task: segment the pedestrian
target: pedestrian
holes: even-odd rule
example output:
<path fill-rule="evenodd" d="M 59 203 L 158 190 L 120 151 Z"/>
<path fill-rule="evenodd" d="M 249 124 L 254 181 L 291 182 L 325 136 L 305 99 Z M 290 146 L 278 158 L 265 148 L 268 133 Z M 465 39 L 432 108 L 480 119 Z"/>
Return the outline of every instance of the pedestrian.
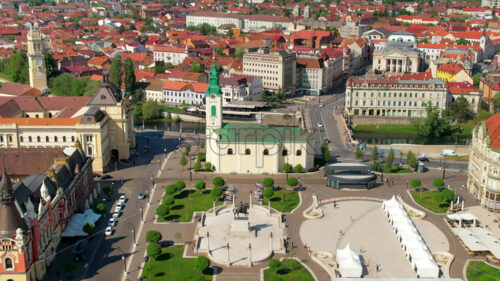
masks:
<path fill-rule="evenodd" d="M 304 244 L 304 249 L 307 249 L 307 244 Z"/>

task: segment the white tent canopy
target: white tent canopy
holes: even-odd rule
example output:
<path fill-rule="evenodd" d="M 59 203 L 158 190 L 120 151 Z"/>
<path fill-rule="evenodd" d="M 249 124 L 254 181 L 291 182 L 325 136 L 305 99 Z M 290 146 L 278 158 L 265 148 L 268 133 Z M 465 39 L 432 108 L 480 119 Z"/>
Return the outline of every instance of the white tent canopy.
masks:
<path fill-rule="evenodd" d="M 70 219 L 65 229 L 62 234 L 62 237 L 70 237 L 87 236 L 87 233 L 83 232 L 83 226 L 88 223 L 93 224 L 102 216 L 93 212 L 95 211 L 91 210 L 92 209 L 87 209 L 83 214 L 79 213 L 73 215 Z"/>
<path fill-rule="evenodd" d="M 404 250 L 406 255 L 411 261 L 411 265 L 416 271 L 419 277 L 426 278 L 439 278 L 439 268 L 413 222 L 400 202 L 393 196 L 390 200 L 383 201 L 382 207 L 390 222 Z"/>
<path fill-rule="evenodd" d="M 342 277 L 361 277 L 363 271 L 361 263 L 359 256 L 355 251 L 351 249 L 348 243 L 344 249 L 337 249 L 337 261 L 339 265 L 339 270 Z"/>

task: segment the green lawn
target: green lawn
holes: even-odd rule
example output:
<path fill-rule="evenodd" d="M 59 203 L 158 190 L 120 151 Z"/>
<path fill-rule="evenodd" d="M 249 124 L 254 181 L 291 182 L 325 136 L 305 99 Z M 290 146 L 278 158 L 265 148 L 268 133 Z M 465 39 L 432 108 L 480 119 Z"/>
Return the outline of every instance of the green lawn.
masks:
<path fill-rule="evenodd" d="M 468 266 L 466 274 L 468 281 L 500 281 L 500 269 L 490 266 L 485 263 L 481 261 L 471 261 Z"/>
<path fill-rule="evenodd" d="M 176 113 L 181 111 L 184 109 L 181 107 L 173 107 L 161 105 L 159 105 L 160 110 L 166 111 L 168 112 L 172 112 Z"/>
<path fill-rule="evenodd" d="M 454 156 L 446 157 L 447 160 L 460 161 L 467 162 L 469 161 L 469 157 L 468 155 L 466 156 Z"/>
<path fill-rule="evenodd" d="M 437 202 L 436 197 L 438 195 L 439 191 L 423 191 L 422 194 L 422 199 L 420 199 L 420 191 L 412 190 L 410 192 L 413 198 L 418 204 L 427 209 L 434 212 L 439 213 L 445 213 L 449 209 L 449 205 L 441 205 Z"/>
<path fill-rule="evenodd" d="M 199 276 L 199 274 L 195 268 L 194 263 L 195 258 L 182 258 L 184 246 L 171 246 L 169 247 L 162 248 L 162 254 L 154 261 L 146 263 L 142 273 L 143 278 L 148 281 L 167 281 L 199 280 L 197 279 L 193 279 Z M 212 280 L 213 273 L 211 268 L 208 272 L 204 272 L 203 277 L 207 280 Z"/>
<path fill-rule="evenodd" d="M 267 269 L 264 272 L 264 280 L 269 280 L 271 277 L 276 276 L 282 280 L 291 281 L 295 281 L 314 280 L 314 279 L 308 270 L 304 267 L 297 261 L 294 259 L 283 259 L 281 266 L 277 270 Z"/>
<path fill-rule="evenodd" d="M 413 170 L 410 168 L 404 168 L 406 167 L 401 168 L 394 166 L 390 169 L 386 169 L 384 166 L 384 173 L 391 174 L 396 174 L 409 173 L 413 173 Z"/>
<path fill-rule="evenodd" d="M 271 202 L 271 207 L 278 211 L 283 212 L 290 212 L 295 208 L 297 207 L 300 202 L 300 199 L 297 191 L 293 190 L 285 190 L 281 189 L 283 190 L 276 191 L 270 200 Z M 263 201 L 263 205 L 267 205 L 268 203 L 266 198 L 264 198 Z M 283 200 L 283 195 L 284 197 L 284 203 Z"/>
<path fill-rule="evenodd" d="M 412 124 L 408 125 L 376 125 L 365 124 L 361 125 L 357 125 L 354 130 L 354 132 L 359 133 L 371 133 L 392 134 L 412 134 L 417 135 L 418 131 L 416 127 Z"/>
<path fill-rule="evenodd" d="M 170 211 L 168 215 L 163 218 L 158 218 L 158 221 L 169 221 L 175 219 L 177 219 L 182 222 L 190 222 L 193 216 L 193 212 L 200 211 L 205 211 L 213 207 L 212 199 L 210 194 L 210 190 L 188 190 L 186 189 L 174 195 L 174 204 L 170 207 Z M 215 205 L 222 205 L 222 200 L 219 200 Z"/>

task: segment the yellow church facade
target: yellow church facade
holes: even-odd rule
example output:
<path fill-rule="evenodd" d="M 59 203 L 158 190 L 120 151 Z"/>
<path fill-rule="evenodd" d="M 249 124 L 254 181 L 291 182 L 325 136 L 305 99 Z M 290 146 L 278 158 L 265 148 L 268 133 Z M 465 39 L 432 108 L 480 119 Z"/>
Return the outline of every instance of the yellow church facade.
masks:
<path fill-rule="evenodd" d="M 294 167 L 299 165 L 306 171 L 314 166 L 314 158 L 313 135 L 299 127 L 275 126 L 270 126 L 253 123 L 223 123 L 222 113 L 222 93 L 220 89 L 216 67 L 214 63 L 210 72 L 209 83 L 206 94 L 206 161 L 211 163 L 214 170 L 219 173 L 278 173 L 283 171 L 284 165 L 288 163 Z"/>

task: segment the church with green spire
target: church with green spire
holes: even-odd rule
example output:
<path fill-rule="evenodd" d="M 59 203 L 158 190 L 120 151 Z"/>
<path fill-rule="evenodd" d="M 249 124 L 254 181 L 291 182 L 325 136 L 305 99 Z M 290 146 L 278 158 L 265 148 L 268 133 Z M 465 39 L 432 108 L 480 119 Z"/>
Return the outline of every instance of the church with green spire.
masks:
<path fill-rule="evenodd" d="M 282 171 L 285 164 L 290 164 L 294 167 L 300 165 L 305 171 L 314 166 L 314 139 L 312 134 L 299 127 L 275 126 L 269 126 L 256 123 L 224 123 L 223 118 L 222 95 L 216 63 L 214 57 L 209 76 L 209 83 L 205 94 L 206 116 L 206 162 L 210 162 L 214 171 L 220 173 L 277 173 Z"/>

